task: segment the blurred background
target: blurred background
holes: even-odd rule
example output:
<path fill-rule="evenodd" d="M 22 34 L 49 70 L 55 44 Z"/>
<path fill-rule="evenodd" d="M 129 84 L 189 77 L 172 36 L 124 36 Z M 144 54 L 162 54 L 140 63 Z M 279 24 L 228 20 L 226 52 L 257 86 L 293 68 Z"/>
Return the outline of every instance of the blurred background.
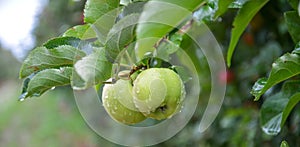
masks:
<path fill-rule="evenodd" d="M 75 103 L 72 91 L 69 87 L 61 87 L 47 93 L 38 98 L 32 98 L 22 102 L 17 101 L 21 91 L 22 80 L 18 79 L 18 73 L 22 61 L 30 50 L 53 37 L 58 36 L 72 26 L 83 23 L 83 14 L 84 0 L 12 0 L 8 1 L 0 0 L 0 16 L 2 20 L 0 26 L 0 146 L 12 147 L 17 146 L 33 147 L 46 146 L 69 146 L 80 147 L 117 146 L 100 137 L 89 128 L 80 115 Z M 269 136 L 263 133 L 259 124 L 259 110 L 262 102 L 254 102 L 250 92 L 252 86 L 258 77 L 265 76 L 271 67 L 271 63 L 278 57 L 284 53 L 292 50 L 295 46 L 288 33 L 283 17 L 283 12 L 291 9 L 285 0 L 273 0 L 268 3 L 254 18 L 241 39 L 235 54 L 232 67 L 219 75 L 219 82 L 228 82 L 227 92 L 222 109 L 216 120 L 206 132 L 201 134 L 197 132 L 198 123 L 207 103 L 199 103 L 199 107 L 188 125 L 178 134 L 169 140 L 156 146 L 249 146 L 278 146 L 282 140 L 287 140 L 291 146 L 300 146 L 299 133 L 300 112 L 295 111 L 293 117 L 289 118 L 287 127 L 277 136 Z M 229 42 L 231 24 L 236 13 L 237 9 L 232 9 L 220 20 L 212 22 L 208 20 L 207 23 L 224 49 L 224 56 Z M 191 58 L 204 64 L 198 65 L 199 75 L 202 86 L 202 92 L 200 98 L 206 98 L 210 93 L 210 72 L 204 56 L 196 56 Z M 187 38 L 182 47 L 190 50 L 189 54 L 198 54 L 193 45 Z"/>

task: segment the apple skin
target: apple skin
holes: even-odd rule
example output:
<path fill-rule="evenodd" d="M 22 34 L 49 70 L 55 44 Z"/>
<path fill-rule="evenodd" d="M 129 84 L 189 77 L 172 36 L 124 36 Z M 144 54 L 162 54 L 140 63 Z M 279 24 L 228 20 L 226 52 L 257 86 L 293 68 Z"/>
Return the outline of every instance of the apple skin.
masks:
<path fill-rule="evenodd" d="M 133 102 L 132 89 L 132 85 L 131 85 L 129 80 L 125 80 L 119 79 L 116 83 L 112 84 L 107 84 L 103 87 L 102 98 L 102 102 L 105 109 L 112 119 L 116 120 L 118 122 L 129 125 L 138 123 L 146 119 L 146 118 L 135 106 Z"/>
<path fill-rule="evenodd" d="M 133 95 L 133 100 L 136 106 L 139 110 L 141 112 L 147 117 L 159 120 L 170 118 L 180 110 L 182 106 L 182 103 L 185 97 L 185 90 L 184 85 L 181 79 L 177 73 L 170 69 L 166 68 L 151 68 L 141 72 L 137 77 L 133 83 L 133 87 L 132 91 Z"/>

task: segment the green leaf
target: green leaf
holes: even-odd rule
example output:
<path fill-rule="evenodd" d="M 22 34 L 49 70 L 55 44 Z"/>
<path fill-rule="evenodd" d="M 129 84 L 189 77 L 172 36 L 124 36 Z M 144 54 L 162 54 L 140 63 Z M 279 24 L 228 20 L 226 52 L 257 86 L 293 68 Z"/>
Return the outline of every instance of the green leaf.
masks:
<path fill-rule="evenodd" d="M 282 141 L 280 147 L 289 147 L 288 143 L 286 141 Z"/>
<path fill-rule="evenodd" d="M 299 93 L 300 85 L 300 81 L 298 80 L 296 81 L 289 81 L 285 83 L 281 91 L 278 93 L 270 97 L 266 100 L 262 106 L 261 111 L 261 124 L 264 132 L 270 135 L 275 135 L 279 133 L 284 125 L 285 122 L 290 113 L 297 103 L 299 103 L 300 99 L 300 91 Z"/>
<path fill-rule="evenodd" d="M 156 50 L 156 57 L 160 58 L 166 61 L 169 61 L 170 59 L 170 55 L 174 53 L 180 48 L 181 42 L 183 38 L 182 34 L 178 33 L 174 33 L 176 34 L 171 35 L 169 39 L 170 40 L 166 39 L 162 40 Z"/>
<path fill-rule="evenodd" d="M 26 98 L 34 96 L 39 96 L 43 94 L 45 92 L 57 86 L 62 86 L 71 84 L 70 83 L 70 78 L 72 74 L 72 67 L 62 67 L 64 68 L 56 69 L 47 69 L 39 72 L 31 78 L 28 84 L 27 90 L 26 91 L 22 91 L 24 92 L 20 98 L 21 101 L 25 99 Z"/>
<path fill-rule="evenodd" d="M 75 26 L 67 30 L 63 35 L 65 37 L 74 37 L 85 40 L 86 39 L 96 38 L 96 34 L 92 28 L 91 28 L 90 24 L 84 24 L 86 25 L 81 25 Z"/>
<path fill-rule="evenodd" d="M 258 80 L 254 85 L 252 89 L 251 94 L 255 96 L 255 101 L 259 100 L 260 96 L 264 93 L 270 88 L 276 84 L 294 76 L 300 74 L 300 55 L 293 53 L 292 54 L 288 53 L 278 58 L 272 65 L 272 69 L 269 78 L 266 80 L 265 78 L 263 79 Z"/>
<path fill-rule="evenodd" d="M 231 59 L 236 46 L 238 42 L 240 37 L 244 31 L 251 20 L 255 15 L 268 1 L 269 0 L 249 0 L 251 1 L 247 1 L 239 11 L 237 15 L 234 20 L 233 24 L 233 28 L 231 31 L 231 38 L 230 43 L 227 54 L 227 65 L 230 66 L 231 64 Z"/>
<path fill-rule="evenodd" d="M 105 50 L 102 48 L 95 48 L 95 52 L 83 58 L 77 62 L 76 63 L 74 66 L 77 74 L 85 81 L 84 87 L 79 87 L 76 89 L 83 89 L 96 84 L 101 83 L 105 81 L 109 78 L 111 77 L 111 75 L 112 63 L 107 60 L 105 54 Z"/>
<path fill-rule="evenodd" d="M 222 15 L 227 11 L 228 7 L 234 0 L 219 0 L 218 3 L 218 8 L 216 12 L 215 13 L 214 19 L 215 18 L 216 18 Z"/>
<path fill-rule="evenodd" d="M 290 98 L 288 103 L 285 108 L 283 112 L 281 127 L 283 127 L 284 123 L 287 119 L 289 115 L 292 110 L 296 105 L 297 104 L 299 103 L 300 99 L 300 94 L 299 92 L 295 94 L 291 97 Z"/>
<path fill-rule="evenodd" d="M 142 13 L 142 12 L 144 8 L 144 4 L 145 6 L 146 2 L 136 2 L 134 3 L 130 3 L 126 6 L 123 9 L 121 13 L 120 13 L 118 18 L 119 20 L 123 18 L 128 15 L 136 13 Z"/>
<path fill-rule="evenodd" d="M 72 46 L 76 48 L 80 45 L 81 40 L 79 38 L 71 37 L 59 37 L 51 39 L 44 44 L 42 45 L 48 49 L 52 49 L 62 45 L 68 45 Z"/>
<path fill-rule="evenodd" d="M 287 23 L 288 30 L 294 42 L 296 43 L 300 41 L 300 19 L 299 14 L 295 11 L 291 11 L 289 12 L 285 12 L 284 14 L 286 25 Z"/>
<path fill-rule="evenodd" d="M 261 126 L 264 132 L 269 135 L 274 135 L 278 134 L 281 130 L 281 126 L 282 114 L 283 109 L 284 109 L 288 102 L 288 97 L 285 96 L 280 92 L 268 98 L 263 104 L 260 111 L 260 116 Z"/>
<path fill-rule="evenodd" d="M 113 62 L 122 50 L 132 42 L 135 38 L 135 30 L 136 22 L 138 21 L 140 14 L 136 13 L 134 13 L 126 16 L 115 24 L 112 28 L 108 34 L 106 44 L 105 42 L 105 47 L 107 54 L 108 59 L 112 62 Z"/>
<path fill-rule="evenodd" d="M 28 90 L 28 85 L 30 81 L 33 77 L 35 74 L 31 74 L 33 75 L 28 76 L 23 82 L 21 96 L 19 98 L 20 101 L 23 101 L 26 97 L 27 93 L 28 95 L 27 88 Z"/>
<path fill-rule="evenodd" d="M 100 43 L 105 44 L 106 39 L 107 41 L 107 36 L 109 32 L 117 20 L 119 14 L 121 10 L 121 8 L 117 8 L 119 9 L 114 9 L 114 10 L 109 12 L 102 16 L 93 24 L 91 26 L 96 33 L 97 37 L 100 42 Z"/>
<path fill-rule="evenodd" d="M 24 78 L 28 76 L 33 73 L 35 73 L 42 70 L 50 68 L 58 68 L 64 66 L 73 66 L 74 62 L 80 59 L 85 56 L 84 52 L 73 47 L 68 45 L 63 45 L 52 49 L 48 49 L 44 47 L 39 47 L 30 52 L 28 56 L 24 61 L 21 68 L 20 73 L 20 78 Z"/>
<path fill-rule="evenodd" d="M 120 6 L 119 5 L 120 1 L 118 0 L 87 0 L 84 11 L 84 21 L 87 23 L 94 23 L 102 16 L 116 8 Z"/>
<path fill-rule="evenodd" d="M 194 11 L 198 8 L 200 8 L 198 7 L 202 4 L 207 0 L 192 0 L 194 1 L 188 0 L 151 0 L 154 1 L 158 1 L 168 3 L 173 4 L 188 10 L 189 11 Z"/>
<path fill-rule="evenodd" d="M 115 23 L 120 12 L 122 8 L 123 7 L 119 7 L 119 0 L 88 0 L 85 6 L 84 12 L 85 18 L 85 22 L 90 23 L 91 28 L 94 30 L 98 39 L 101 44 L 105 44 L 106 38 L 109 31 Z"/>
<path fill-rule="evenodd" d="M 73 73 L 71 79 L 71 83 L 70 83 L 73 90 L 81 90 L 86 88 L 87 86 L 86 87 L 86 82 L 79 76 L 75 69 L 73 69 Z"/>
<path fill-rule="evenodd" d="M 140 59 L 144 56 L 144 54 L 148 52 L 152 52 L 155 44 L 164 36 L 179 25 L 186 19 L 192 16 L 192 12 L 198 8 L 203 4 L 203 0 L 197 0 L 193 1 L 189 0 L 153 0 L 145 4 L 144 10 L 140 17 L 136 32 L 137 32 L 137 48 L 138 46 L 137 54 Z"/>

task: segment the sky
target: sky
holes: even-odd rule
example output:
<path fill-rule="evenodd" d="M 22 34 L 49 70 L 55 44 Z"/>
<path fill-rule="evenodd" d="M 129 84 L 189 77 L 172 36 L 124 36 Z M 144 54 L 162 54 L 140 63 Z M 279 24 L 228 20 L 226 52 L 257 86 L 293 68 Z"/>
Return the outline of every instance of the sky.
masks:
<path fill-rule="evenodd" d="M 47 0 L 0 0 L 0 17 L 1 21 L 0 26 L 0 43 L 3 48 L 10 50 L 17 59 L 22 60 L 26 55 L 27 51 L 32 49 L 35 44 L 35 39 L 33 34 L 32 36 L 32 32 L 36 24 L 38 18 L 37 17 L 41 11 L 43 7 L 47 2 Z"/>

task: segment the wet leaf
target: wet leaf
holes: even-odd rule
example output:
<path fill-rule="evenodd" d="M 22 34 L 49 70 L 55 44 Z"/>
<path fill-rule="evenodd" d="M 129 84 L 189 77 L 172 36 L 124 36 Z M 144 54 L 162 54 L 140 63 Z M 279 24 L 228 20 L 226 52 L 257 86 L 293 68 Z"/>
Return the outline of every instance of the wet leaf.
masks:
<path fill-rule="evenodd" d="M 19 98 L 20 101 L 23 101 L 26 97 L 27 93 L 28 95 L 27 88 L 28 90 L 28 85 L 30 81 L 34 76 L 36 74 L 32 74 L 29 76 L 23 81 L 22 88 L 21 96 Z"/>
<path fill-rule="evenodd" d="M 278 93 L 268 98 L 264 103 L 261 109 L 260 114 L 261 125 L 264 132 L 269 135 L 274 135 L 278 134 L 281 130 L 281 124 L 282 116 L 282 112 L 288 102 L 288 97 L 284 97 L 282 93 Z"/>
<path fill-rule="evenodd" d="M 233 28 L 231 31 L 231 38 L 229 46 L 227 53 L 227 65 L 230 66 L 231 64 L 231 59 L 236 46 L 238 42 L 240 37 L 246 28 L 249 23 L 255 15 L 268 1 L 269 0 L 249 0 L 251 1 L 247 1 L 239 11 L 237 15 L 234 20 L 233 24 Z"/>
<path fill-rule="evenodd" d="M 282 129 L 287 118 L 294 107 L 299 103 L 300 99 L 300 94 L 299 90 L 300 86 L 300 81 L 296 80 L 298 81 L 289 81 L 285 83 L 280 92 L 266 99 L 266 100 L 263 104 L 261 109 L 260 114 L 261 125 L 263 130 L 266 134 L 273 135 L 277 135 Z"/>
<path fill-rule="evenodd" d="M 169 61 L 170 59 L 170 55 L 174 53 L 180 48 L 181 42 L 183 38 L 182 39 L 182 34 L 178 33 L 174 33 L 176 34 L 171 35 L 169 39 L 166 39 L 162 40 L 156 50 L 156 57 L 160 58 L 166 61 Z"/>
<path fill-rule="evenodd" d="M 135 28 L 136 24 L 138 21 L 140 14 L 136 13 L 134 13 L 126 16 L 115 24 L 109 32 L 107 38 L 105 45 L 105 49 L 107 53 L 107 56 L 111 62 L 113 62 L 122 50 L 132 42 L 135 38 Z"/>
<path fill-rule="evenodd" d="M 63 35 L 63 36 L 68 37 L 74 37 L 85 40 L 86 39 L 96 38 L 96 34 L 92 28 L 91 28 L 90 24 L 84 24 L 86 25 L 81 25 L 75 26 L 67 30 Z"/>
<path fill-rule="evenodd" d="M 138 14 L 142 13 L 142 12 L 144 8 L 144 4 L 145 6 L 146 2 L 136 2 L 132 3 L 129 3 L 126 7 L 125 5 L 122 11 L 119 15 L 118 17 L 118 21 L 125 17 L 125 16 L 133 14 Z"/>
<path fill-rule="evenodd" d="M 20 73 L 20 78 L 24 78 L 28 76 L 33 73 L 35 73 L 42 70 L 50 68 L 58 68 L 64 66 L 73 66 L 74 62 L 75 62 L 85 56 L 84 52 L 73 47 L 68 45 L 63 45 L 52 49 L 48 49 L 44 47 L 39 47 L 30 52 L 28 56 L 24 61 L 21 68 Z"/>
<path fill-rule="evenodd" d="M 105 50 L 102 48 L 95 48 L 95 52 L 83 58 L 77 62 L 76 63 L 74 66 L 77 74 L 85 81 L 84 87 L 78 87 L 78 89 L 83 89 L 93 85 L 95 85 L 104 81 L 105 81 L 111 77 L 111 75 L 112 63 L 107 60 L 105 54 Z"/>
<path fill-rule="evenodd" d="M 62 67 L 64 68 L 56 69 L 47 69 L 39 72 L 31 78 L 29 82 L 28 81 L 28 86 L 26 91 L 23 91 L 22 97 L 20 97 L 20 100 L 30 97 L 35 96 L 39 96 L 43 94 L 45 92 L 55 87 L 60 86 L 69 85 L 70 83 L 70 78 L 72 74 L 72 67 Z"/>
<path fill-rule="evenodd" d="M 48 49 L 52 49 L 62 45 L 68 45 L 72 46 L 76 48 L 80 45 L 81 40 L 79 38 L 71 37 L 59 37 L 51 39 L 50 40 L 43 44 L 43 46 L 47 48 Z"/>
<path fill-rule="evenodd" d="M 112 10 L 118 7 L 119 7 L 120 0 L 87 0 L 84 11 L 84 21 L 87 23 L 95 23 L 99 18 L 107 13 Z"/>
<path fill-rule="evenodd" d="M 283 127 L 284 124 L 292 110 L 296 105 L 297 104 L 299 103 L 300 99 L 300 94 L 299 92 L 295 94 L 291 97 L 290 98 L 288 103 L 283 111 L 281 123 L 281 127 Z"/>
<path fill-rule="evenodd" d="M 295 53 L 288 53 L 282 56 L 275 61 L 272 65 L 272 69 L 268 79 L 266 80 L 268 81 L 262 80 L 258 80 L 254 85 L 252 89 L 251 94 L 255 96 L 255 101 L 259 100 L 262 94 L 263 94 L 270 88 L 276 84 L 277 84 L 296 75 L 300 74 L 300 55 L 299 55 L 294 52 Z"/>
<path fill-rule="evenodd" d="M 108 12 L 100 17 L 92 24 L 91 23 L 91 28 L 95 31 L 98 41 L 100 41 L 100 43 L 105 44 L 106 40 L 107 40 L 107 36 L 109 32 L 115 24 L 117 20 L 119 14 L 122 9 L 120 6 L 119 8 L 113 9 L 113 10 Z"/>
<path fill-rule="evenodd" d="M 145 6 L 140 18 L 139 21 L 136 32 L 137 32 L 137 48 L 138 46 L 137 54 L 138 58 L 142 59 L 145 53 L 152 52 L 155 44 L 164 36 L 179 25 L 186 19 L 192 16 L 192 12 L 198 8 L 203 4 L 203 0 L 197 0 L 193 1 L 187 0 L 154 0 L 148 2 Z"/>

